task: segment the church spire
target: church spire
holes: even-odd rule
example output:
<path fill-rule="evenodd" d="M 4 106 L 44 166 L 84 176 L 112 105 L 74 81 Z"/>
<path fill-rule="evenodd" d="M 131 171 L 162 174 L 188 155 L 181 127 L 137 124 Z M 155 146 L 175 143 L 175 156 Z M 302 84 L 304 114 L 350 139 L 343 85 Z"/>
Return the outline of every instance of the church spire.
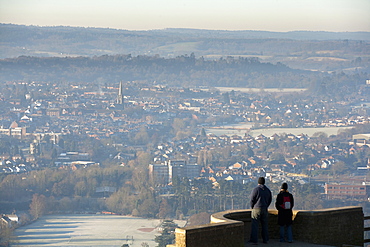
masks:
<path fill-rule="evenodd" d="M 116 104 L 121 106 L 123 110 L 124 106 L 124 100 L 123 91 L 123 87 L 122 80 L 119 85 L 119 89 L 116 101 Z"/>

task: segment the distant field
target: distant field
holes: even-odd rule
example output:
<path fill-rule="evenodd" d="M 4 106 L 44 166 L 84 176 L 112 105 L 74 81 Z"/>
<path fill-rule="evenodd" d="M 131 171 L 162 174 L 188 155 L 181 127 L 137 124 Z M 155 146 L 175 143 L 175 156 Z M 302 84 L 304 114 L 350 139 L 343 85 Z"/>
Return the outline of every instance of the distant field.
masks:
<path fill-rule="evenodd" d="M 223 135 L 227 135 L 231 136 L 234 135 L 238 135 L 242 136 L 246 133 L 252 135 L 250 136 L 256 137 L 261 134 L 265 135 L 265 136 L 269 137 L 275 134 L 279 135 L 284 133 L 297 135 L 302 134 L 307 134 L 308 136 L 312 136 L 316 133 L 321 132 L 326 133 L 328 136 L 333 135 L 337 135 L 340 131 L 349 129 L 352 127 L 329 127 L 307 128 L 266 128 L 262 129 L 248 130 L 251 126 L 249 122 L 248 124 L 238 124 L 226 126 L 222 126 L 217 128 L 212 128 L 206 129 L 206 132 L 214 134 L 218 136 Z"/>
<path fill-rule="evenodd" d="M 305 60 L 311 60 L 323 62 L 322 61 L 348 61 L 348 59 L 341 58 L 335 57 L 310 57 Z"/>
<path fill-rule="evenodd" d="M 120 247 L 124 244 L 129 244 L 130 247 L 141 247 L 144 242 L 151 247 L 158 246 L 154 241 L 155 236 L 160 234 L 158 227 L 161 221 L 157 219 L 146 219 L 133 217 L 113 215 L 54 215 L 52 216 L 44 216 L 39 220 L 27 226 L 19 228 L 15 232 L 16 240 L 11 246 L 77 246 L 116 246 Z M 176 221 L 179 226 L 183 226 L 186 221 Z"/>
<path fill-rule="evenodd" d="M 56 57 L 78 57 L 83 55 L 79 54 L 76 54 L 62 53 L 47 51 L 30 51 L 34 53 L 34 55 L 38 56 L 41 55 L 39 56 Z M 107 51 L 106 53 L 108 53 Z"/>
<path fill-rule="evenodd" d="M 248 92 L 257 93 L 262 91 L 267 92 L 286 93 L 299 92 L 303 92 L 308 89 L 304 88 L 263 88 L 265 89 L 257 88 L 251 88 L 233 87 L 217 87 L 215 88 L 221 91 L 219 92 L 241 91 L 239 92 L 248 93 Z"/>
<path fill-rule="evenodd" d="M 270 59 L 274 56 L 266 55 L 252 55 L 254 54 L 248 55 L 238 55 L 232 54 L 234 55 L 229 54 L 231 55 L 206 55 L 203 57 L 213 59 L 218 59 L 222 57 L 230 56 L 238 58 L 236 57 L 256 57 L 262 60 L 269 59 Z"/>
<path fill-rule="evenodd" d="M 189 50 L 197 50 L 197 46 L 198 46 L 200 42 L 177 42 L 179 43 L 174 43 L 169 45 L 161 46 L 155 48 L 154 51 L 160 51 L 170 53 L 174 53 L 181 52 Z"/>

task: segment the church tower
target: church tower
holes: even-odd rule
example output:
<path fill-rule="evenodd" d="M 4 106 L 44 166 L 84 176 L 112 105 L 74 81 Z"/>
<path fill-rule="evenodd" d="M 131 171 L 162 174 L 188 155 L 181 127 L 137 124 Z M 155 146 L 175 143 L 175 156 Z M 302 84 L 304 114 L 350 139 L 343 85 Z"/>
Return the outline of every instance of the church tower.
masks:
<path fill-rule="evenodd" d="M 116 105 L 122 109 L 124 109 L 124 100 L 123 91 L 123 87 L 122 80 L 119 85 L 119 89 L 118 94 L 116 100 Z"/>

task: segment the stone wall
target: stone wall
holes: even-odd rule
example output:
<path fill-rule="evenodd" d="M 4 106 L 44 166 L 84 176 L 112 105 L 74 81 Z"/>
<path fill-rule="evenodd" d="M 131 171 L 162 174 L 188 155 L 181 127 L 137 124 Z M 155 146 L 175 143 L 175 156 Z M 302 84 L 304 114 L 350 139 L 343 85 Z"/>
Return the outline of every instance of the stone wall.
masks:
<path fill-rule="evenodd" d="M 343 207 L 339 208 L 334 208 L 310 211 L 294 211 L 293 232 L 293 238 L 298 241 L 316 244 L 323 244 L 335 246 L 341 246 L 346 244 L 362 246 L 364 237 L 364 215 L 361 207 Z M 211 216 L 211 223 L 209 224 L 190 227 L 178 228 L 175 233 L 177 242 L 173 245 L 168 245 L 168 247 L 233 247 L 244 246 L 244 242 L 249 240 L 251 222 L 250 219 L 250 210 L 231 210 L 216 213 Z M 279 239 L 279 234 L 277 220 L 277 210 L 269 210 L 269 233 L 271 239 Z"/>
<path fill-rule="evenodd" d="M 244 226 L 243 222 L 229 220 L 228 222 L 224 222 L 215 224 L 210 224 L 191 227 L 177 228 L 175 231 L 176 244 L 169 246 L 184 247 L 190 247 L 188 246 L 197 247 L 214 247 L 218 246 L 227 247 L 244 247 Z"/>
<path fill-rule="evenodd" d="M 296 214 L 293 227 L 294 231 L 294 238 L 301 241 L 305 242 L 338 246 L 342 246 L 343 244 L 363 246 L 364 234 L 364 215 L 361 207 L 343 207 L 341 208 L 334 208 L 311 211 L 297 211 Z"/>

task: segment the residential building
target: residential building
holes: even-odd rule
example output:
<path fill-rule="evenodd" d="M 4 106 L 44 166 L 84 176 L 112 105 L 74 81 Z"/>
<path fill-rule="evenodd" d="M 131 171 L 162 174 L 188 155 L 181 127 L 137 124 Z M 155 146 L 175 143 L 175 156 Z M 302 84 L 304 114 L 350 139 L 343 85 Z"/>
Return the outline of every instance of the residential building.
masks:
<path fill-rule="evenodd" d="M 200 177 L 201 167 L 197 164 L 189 164 L 184 160 L 171 160 L 165 163 L 157 164 L 149 164 L 149 174 L 151 179 L 157 184 L 164 184 L 171 183 L 174 177 L 185 178 L 183 177 L 191 178 Z"/>
<path fill-rule="evenodd" d="M 362 201 L 366 200 L 369 196 L 370 186 L 366 184 L 325 184 L 325 194 L 327 197 L 327 199 L 349 199 Z"/>
<path fill-rule="evenodd" d="M 13 121 L 9 128 L 4 128 L 3 125 L 0 129 L 0 136 L 1 134 L 11 136 L 20 139 L 24 138 L 27 134 L 27 130 L 26 127 L 20 127 L 16 121 Z"/>
<path fill-rule="evenodd" d="M 361 146 L 368 145 L 366 146 L 370 147 L 370 134 L 355 134 L 357 135 L 353 135 L 352 138 L 353 141 L 349 143 L 351 144 L 349 145 L 354 145 Z"/>
<path fill-rule="evenodd" d="M 160 164 L 150 164 L 149 167 L 149 176 L 152 181 L 156 184 L 167 184 L 169 180 L 169 170 L 167 165 L 162 163 Z"/>

